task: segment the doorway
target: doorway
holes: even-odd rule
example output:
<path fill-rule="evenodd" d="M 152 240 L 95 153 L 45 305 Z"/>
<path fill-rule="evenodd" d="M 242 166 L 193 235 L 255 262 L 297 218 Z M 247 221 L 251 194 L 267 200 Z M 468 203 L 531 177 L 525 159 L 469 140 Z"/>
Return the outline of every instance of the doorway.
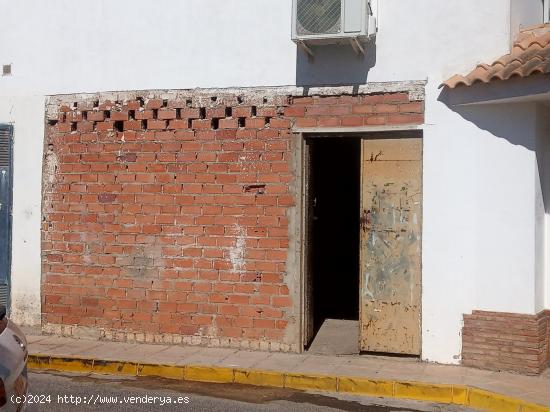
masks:
<path fill-rule="evenodd" d="M 338 354 L 347 353 L 358 353 L 359 287 L 360 197 L 360 176 L 361 140 L 357 138 L 309 138 L 305 141 L 308 161 L 307 181 L 308 245 L 306 270 L 309 274 L 309 308 L 310 333 L 306 340 L 306 348 L 312 352 Z"/>
<path fill-rule="evenodd" d="M 304 226 L 303 341 L 305 349 L 315 353 L 332 354 L 376 353 L 419 357 L 421 350 L 421 246 L 422 222 L 422 156 L 423 148 L 421 131 L 398 132 L 371 134 L 359 137 L 305 137 L 304 170 Z"/>

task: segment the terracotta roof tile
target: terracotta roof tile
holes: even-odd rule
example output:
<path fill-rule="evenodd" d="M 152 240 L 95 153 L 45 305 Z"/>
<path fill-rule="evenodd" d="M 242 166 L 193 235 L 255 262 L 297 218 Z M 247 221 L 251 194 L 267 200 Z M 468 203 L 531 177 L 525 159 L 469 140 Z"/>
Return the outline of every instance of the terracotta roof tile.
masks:
<path fill-rule="evenodd" d="M 441 84 L 440 87 L 454 88 L 461 85 L 470 86 L 479 82 L 488 83 L 494 80 L 506 80 L 512 78 L 522 78 L 537 74 L 550 74 L 550 24 L 545 24 L 522 31 L 514 44 L 510 53 L 499 58 L 491 64 L 479 64 L 469 73 L 465 75 L 455 75 L 450 78 Z"/>

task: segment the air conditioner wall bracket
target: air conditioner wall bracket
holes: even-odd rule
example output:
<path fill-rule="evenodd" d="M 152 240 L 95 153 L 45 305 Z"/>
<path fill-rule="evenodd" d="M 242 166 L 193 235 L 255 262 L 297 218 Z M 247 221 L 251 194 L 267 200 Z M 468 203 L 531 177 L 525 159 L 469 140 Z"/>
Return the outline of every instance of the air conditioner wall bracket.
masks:
<path fill-rule="evenodd" d="M 354 38 L 350 38 L 349 41 L 356 54 L 359 56 L 364 56 L 365 54 L 365 50 L 361 43 L 357 38 L 353 37 Z"/>
<path fill-rule="evenodd" d="M 297 41 L 297 45 L 304 51 L 305 51 L 308 56 L 309 59 L 312 60 L 315 58 L 315 55 L 311 47 L 306 44 L 305 42 L 301 41 Z"/>

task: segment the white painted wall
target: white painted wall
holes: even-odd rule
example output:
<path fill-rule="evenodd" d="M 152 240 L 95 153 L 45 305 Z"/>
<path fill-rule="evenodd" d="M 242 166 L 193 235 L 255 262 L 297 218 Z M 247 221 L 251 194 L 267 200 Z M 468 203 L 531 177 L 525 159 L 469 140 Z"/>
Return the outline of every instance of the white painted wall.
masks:
<path fill-rule="evenodd" d="M 512 108 L 484 108 L 472 113 L 450 109 L 440 98 L 439 83 L 453 74 L 467 72 L 478 62 L 489 62 L 509 51 L 511 0 L 443 2 L 439 0 L 417 0 L 412 7 L 399 0 L 385 0 L 378 3 L 379 31 L 375 45 L 368 46 L 366 58 L 359 58 L 347 47 L 318 48 L 312 62 L 290 42 L 291 0 L 188 0 L 184 2 L 132 0 L 81 2 L 69 0 L 20 0 L 16 3 L 0 0 L 0 40 L 0 64 L 13 63 L 13 76 L 0 78 L 0 122 L 15 122 L 15 174 L 13 272 L 14 315 L 19 322 L 35 323 L 39 320 L 40 250 L 40 194 L 43 124 L 43 96 L 51 94 L 142 89 L 320 84 L 427 79 L 426 126 L 424 137 L 423 357 L 432 361 L 458 362 L 462 315 L 476 309 L 534 313 L 535 254 L 535 202 L 533 136 L 534 108 L 528 105 Z M 488 117 L 475 117 L 482 112 Z"/>
<path fill-rule="evenodd" d="M 206 3 L 202 0 L 187 0 L 180 2 L 169 0 L 144 1 L 138 0 L 76 2 L 69 0 L 20 0 L 16 4 L 7 0 L 0 0 L 0 12 L 3 22 L 0 32 L 2 36 L 0 59 L 13 63 L 14 77 L 1 86 L 8 94 L 34 93 L 53 94 L 93 91 L 230 86 L 246 86 L 280 84 L 292 84 L 294 79 L 295 48 L 290 41 L 290 0 L 267 1 L 229 0 L 215 0 Z"/>
<path fill-rule="evenodd" d="M 43 122 L 44 116 L 44 96 L 0 96 L 0 123 L 12 123 L 14 127 L 14 176 L 12 245 L 11 296 L 12 306 L 12 316 L 18 323 L 34 325 L 40 323 L 40 276 L 41 272 L 40 249 L 41 201 L 41 179 L 42 147 L 44 136 Z"/>
<path fill-rule="evenodd" d="M 536 259 L 535 264 L 535 310 L 539 312 L 545 309 L 546 299 L 546 275 L 545 271 L 546 257 L 546 219 L 544 193 L 546 191 L 544 187 L 544 175 L 540 174 L 544 172 L 544 165 L 541 169 L 538 162 L 543 160 L 546 156 L 537 143 L 537 161 L 535 167 L 535 218 L 535 255 Z M 536 139 L 539 140 L 539 135 Z"/>
<path fill-rule="evenodd" d="M 511 41 L 513 41 L 515 36 L 518 34 L 521 29 L 531 26 L 541 24 L 544 22 L 545 13 L 544 12 L 544 0 L 511 0 Z"/>
<path fill-rule="evenodd" d="M 430 360 L 446 362 L 451 352 L 458 358 L 461 349 L 459 335 L 463 315 L 473 309 L 534 314 L 535 276 L 535 193 L 534 178 L 535 158 L 533 153 L 535 110 L 533 104 L 510 106 L 506 105 L 465 107 L 459 109 L 463 117 L 440 106 L 433 109 L 425 135 L 424 162 L 423 319 L 424 356 Z"/>
<path fill-rule="evenodd" d="M 550 104 L 547 103 L 538 105 L 537 117 L 538 121 L 537 126 L 537 156 L 539 183 L 541 199 L 538 201 L 543 203 L 542 208 L 539 206 L 537 210 L 537 226 L 538 236 L 542 238 L 538 250 L 538 261 L 539 265 L 537 273 L 537 310 L 547 309 L 550 308 Z"/>

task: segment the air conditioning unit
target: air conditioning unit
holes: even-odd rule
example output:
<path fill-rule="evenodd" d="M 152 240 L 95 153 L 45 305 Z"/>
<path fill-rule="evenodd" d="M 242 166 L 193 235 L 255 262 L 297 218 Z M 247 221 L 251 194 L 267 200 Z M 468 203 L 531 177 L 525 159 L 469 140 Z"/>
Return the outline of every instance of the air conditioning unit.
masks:
<path fill-rule="evenodd" d="M 293 0 L 292 40 L 298 44 L 317 45 L 347 43 L 351 41 L 364 43 L 376 34 L 376 20 L 373 14 L 370 0 Z"/>

